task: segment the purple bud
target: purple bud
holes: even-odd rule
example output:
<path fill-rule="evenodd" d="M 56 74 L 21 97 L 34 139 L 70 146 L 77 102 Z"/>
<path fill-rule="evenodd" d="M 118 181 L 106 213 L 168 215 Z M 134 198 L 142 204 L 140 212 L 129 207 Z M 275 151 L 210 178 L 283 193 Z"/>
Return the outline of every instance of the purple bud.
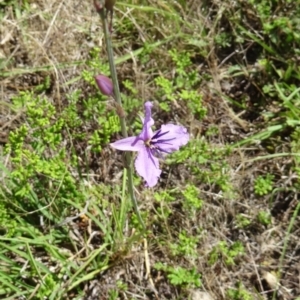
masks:
<path fill-rule="evenodd" d="M 109 96 L 113 94 L 113 84 L 111 80 L 111 79 L 104 75 L 97 75 L 96 77 L 95 75 L 95 80 L 98 87 L 100 91 L 103 95 Z"/>

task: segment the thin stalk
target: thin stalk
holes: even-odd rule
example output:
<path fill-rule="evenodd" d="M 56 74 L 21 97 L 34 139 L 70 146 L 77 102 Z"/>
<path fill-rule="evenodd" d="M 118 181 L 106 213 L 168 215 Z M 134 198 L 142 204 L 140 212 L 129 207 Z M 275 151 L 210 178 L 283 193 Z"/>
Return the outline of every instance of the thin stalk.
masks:
<path fill-rule="evenodd" d="M 118 107 L 119 111 L 118 115 L 120 122 L 122 134 L 124 138 L 128 137 L 128 132 L 127 134 L 125 115 L 124 110 L 122 104 L 121 98 L 117 76 L 113 53 L 113 48 L 108 27 L 105 8 L 97 12 L 99 13 L 102 23 L 104 31 L 104 35 L 108 56 L 110 71 L 114 89 L 114 97 Z M 126 160 L 125 166 L 127 170 L 128 182 L 128 191 L 136 214 L 138 218 L 139 222 L 145 232 L 145 225 L 141 217 L 138 207 L 136 198 L 134 192 L 133 178 L 132 165 L 132 156 L 129 152 L 125 152 L 125 162 Z"/>

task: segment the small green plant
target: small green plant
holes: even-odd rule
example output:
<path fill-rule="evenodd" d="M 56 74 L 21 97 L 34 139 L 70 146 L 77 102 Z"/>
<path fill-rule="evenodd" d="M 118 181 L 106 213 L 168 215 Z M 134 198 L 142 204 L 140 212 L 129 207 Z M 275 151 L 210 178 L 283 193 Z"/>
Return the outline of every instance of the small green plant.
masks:
<path fill-rule="evenodd" d="M 218 34 L 215 37 L 215 43 L 220 46 L 224 48 L 229 47 L 230 47 L 231 43 L 231 38 L 229 34 L 225 32 L 222 32 Z"/>
<path fill-rule="evenodd" d="M 109 298 L 107 299 L 112 300 L 117 300 L 119 296 L 119 292 L 115 289 L 111 289 L 113 290 L 109 290 L 108 295 L 109 293 Z"/>
<path fill-rule="evenodd" d="M 128 289 L 128 285 L 121 280 L 118 280 L 117 283 L 116 283 L 119 290 L 126 291 Z"/>
<path fill-rule="evenodd" d="M 200 239 L 196 236 L 188 236 L 186 232 L 184 231 L 183 231 L 179 233 L 179 239 L 178 243 L 173 244 L 172 242 L 170 245 L 171 250 L 173 254 L 174 255 L 181 255 L 189 257 L 196 258 L 197 256 L 197 244 L 199 240 Z"/>
<path fill-rule="evenodd" d="M 172 101 L 178 100 L 179 101 L 185 101 L 187 105 L 196 118 L 200 120 L 206 115 L 206 109 L 202 105 L 202 95 L 194 87 L 200 82 L 200 78 L 198 72 L 192 69 L 192 63 L 188 52 L 179 52 L 175 49 L 169 51 L 169 55 L 170 55 L 174 64 L 175 72 L 175 76 L 173 80 L 167 78 L 161 75 L 155 79 L 156 84 L 160 87 L 159 97 L 163 97 L 167 100 Z M 160 102 L 160 106 L 162 110 L 168 111 L 170 109 L 166 102 Z"/>
<path fill-rule="evenodd" d="M 188 270 L 179 266 L 180 267 L 173 267 L 167 266 L 161 263 L 157 263 L 156 262 L 155 267 L 157 270 L 161 270 L 167 273 L 167 277 L 170 281 L 170 283 L 176 286 L 181 286 L 191 288 L 196 287 L 200 287 L 202 283 L 201 282 L 201 276 L 197 271 L 195 268 Z"/>
<path fill-rule="evenodd" d="M 6 237 L 10 237 L 14 235 L 16 227 L 17 227 L 17 223 L 15 219 L 11 217 L 5 204 L 7 204 L 3 201 L 4 200 L 0 198 L 1 199 L 0 206 L 0 235 L 2 235 Z"/>
<path fill-rule="evenodd" d="M 124 292 L 127 291 L 128 286 L 126 286 L 128 285 L 121 280 L 119 280 L 116 282 L 117 288 L 112 288 L 114 289 L 109 290 L 108 295 L 109 293 L 109 300 L 115 300 L 119 299 L 119 293 L 120 291 Z"/>
<path fill-rule="evenodd" d="M 255 193 L 261 196 L 266 195 L 273 190 L 273 183 L 274 175 L 270 174 L 265 175 L 267 176 L 261 176 L 261 175 L 256 178 L 254 186 Z"/>
<path fill-rule="evenodd" d="M 186 209 L 191 210 L 198 210 L 202 208 L 203 202 L 199 197 L 199 189 L 193 185 L 189 184 L 188 184 L 183 192 L 182 191 L 184 198 L 183 205 Z"/>
<path fill-rule="evenodd" d="M 236 217 L 237 226 L 240 228 L 243 228 L 249 226 L 251 224 L 251 220 L 249 218 L 242 214 L 238 214 Z"/>
<path fill-rule="evenodd" d="M 180 163 L 184 161 L 189 167 L 191 174 L 195 176 L 200 180 L 207 183 L 216 185 L 224 192 L 231 194 L 231 197 L 233 197 L 233 187 L 231 183 L 229 178 L 228 171 L 229 166 L 225 158 L 231 151 L 225 148 L 212 147 L 208 142 L 203 139 L 191 139 L 187 146 L 176 153 L 174 153 L 169 157 L 167 159 L 167 163 Z"/>
<path fill-rule="evenodd" d="M 138 94 L 138 90 L 135 87 L 133 82 L 128 80 L 125 80 L 121 83 L 123 84 L 125 89 L 126 89 L 126 93 L 124 92 L 122 93 L 122 97 L 124 109 L 127 113 L 128 115 L 126 116 L 130 117 L 130 121 L 132 121 L 132 112 L 140 107 L 142 102 L 140 98 L 139 100 Z"/>
<path fill-rule="evenodd" d="M 56 282 L 57 278 L 54 279 L 50 274 L 47 274 L 43 280 L 41 284 L 41 286 L 38 290 L 38 295 L 39 299 L 43 299 L 47 297 L 48 296 L 50 296 L 54 288 L 56 288 Z"/>
<path fill-rule="evenodd" d="M 213 248 L 209 256 L 209 263 L 212 264 L 216 263 L 219 258 L 221 258 L 227 266 L 231 266 L 235 264 L 235 259 L 239 256 L 243 254 L 244 254 L 244 248 L 241 242 L 237 241 L 232 244 L 232 245 L 228 246 L 228 245 L 225 241 L 221 241 L 215 246 Z"/>
<path fill-rule="evenodd" d="M 75 90 L 69 95 L 67 95 L 68 100 L 68 104 L 64 109 L 61 115 L 62 119 L 64 119 L 66 126 L 70 129 L 75 129 L 80 127 L 83 123 L 82 119 L 78 112 L 77 105 L 79 104 L 80 100 L 81 92 L 77 90 Z M 84 134 L 80 135 L 83 136 L 83 135 Z"/>
<path fill-rule="evenodd" d="M 109 65 L 101 60 L 99 58 L 99 53 L 101 53 L 101 48 L 97 47 L 93 47 L 89 53 L 89 58 L 86 63 L 91 69 L 92 70 L 84 70 L 81 75 L 84 80 L 89 83 L 93 85 L 95 85 L 94 75 L 95 73 L 99 73 L 99 69 L 102 74 L 108 75 L 109 73 Z"/>
<path fill-rule="evenodd" d="M 232 288 L 227 290 L 226 293 L 227 297 L 232 300 L 253 300 L 257 298 L 253 298 L 253 296 L 245 289 L 241 283 L 238 283 L 236 289 Z"/>
<path fill-rule="evenodd" d="M 50 204 L 53 199 L 55 199 L 55 204 L 50 215 L 46 209 L 41 210 L 45 217 L 53 219 L 56 214 L 60 217 L 62 211 L 58 206 L 67 198 L 75 199 L 79 202 L 83 200 L 83 197 L 79 191 L 75 179 L 70 171 L 69 167 L 76 167 L 76 159 L 72 160 L 68 155 L 66 148 L 62 143 L 63 139 L 63 133 L 66 126 L 66 120 L 59 115 L 55 107 L 46 99 L 29 92 L 23 92 L 13 98 L 13 102 L 16 108 L 24 110 L 27 122 L 15 130 L 10 132 L 9 140 L 5 147 L 5 152 L 10 155 L 11 163 L 14 170 L 8 175 L 12 184 L 11 189 L 14 201 L 19 204 L 19 209 L 24 212 L 34 210 Z"/>
<path fill-rule="evenodd" d="M 169 203 L 173 202 L 176 198 L 173 194 L 173 191 L 171 190 L 162 190 L 164 191 L 155 192 L 154 195 L 155 200 L 160 203 L 162 202 L 166 202 Z"/>
<path fill-rule="evenodd" d="M 160 204 L 160 205 L 157 209 L 158 214 L 162 219 L 166 219 L 172 212 L 172 208 L 170 207 L 169 203 L 171 203 L 177 198 L 172 194 L 174 194 L 172 190 L 164 190 L 166 191 L 162 191 L 156 192 L 154 194 L 154 198 L 156 202 Z"/>
<path fill-rule="evenodd" d="M 120 131 L 120 126 L 118 120 L 118 116 L 113 112 L 108 112 L 107 111 L 106 116 L 99 116 L 98 119 L 98 123 L 100 128 L 98 132 L 100 139 L 102 145 L 105 145 L 109 143 L 112 134 L 116 133 Z"/>
<path fill-rule="evenodd" d="M 90 138 L 88 142 L 88 144 L 92 146 L 92 150 L 97 153 L 98 151 L 99 153 L 102 149 L 101 144 L 101 140 L 100 136 L 99 131 L 95 130 L 97 131 L 94 131 Z"/>
<path fill-rule="evenodd" d="M 271 224 L 271 216 L 270 212 L 266 211 L 260 211 L 257 216 L 258 221 L 262 224 L 266 226 L 270 224 Z"/>
<path fill-rule="evenodd" d="M 172 82 L 166 78 L 162 76 L 160 76 L 155 79 L 155 83 L 162 89 L 162 95 L 168 100 L 174 100 L 174 90 Z M 166 103 L 165 106 L 161 107 L 162 108 L 167 108 L 167 107 Z M 169 111 L 169 108 L 168 109 Z"/>

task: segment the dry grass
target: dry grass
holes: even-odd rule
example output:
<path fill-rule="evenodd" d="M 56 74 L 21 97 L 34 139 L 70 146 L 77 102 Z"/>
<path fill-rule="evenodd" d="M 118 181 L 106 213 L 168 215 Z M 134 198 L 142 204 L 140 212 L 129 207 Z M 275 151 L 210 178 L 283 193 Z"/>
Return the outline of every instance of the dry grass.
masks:
<path fill-rule="evenodd" d="M 151 232 L 147 239 L 123 245 L 111 255 L 106 269 L 80 285 L 85 295 L 82 299 L 186 299 L 190 296 L 192 300 L 219 299 L 272 299 L 272 291 L 277 291 L 274 299 L 291 300 L 300 295 L 299 234 L 300 222 L 297 216 L 292 232 L 288 233 L 288 226 L 298 202 L 298 192 L 293 184 L 297 175 L 290 169 L 291 159 L 282 157 L 262 160 L 253 160 L 270 154 L 265 145 L 259 143 L 236 148 L 225 157 L 229 167 L 225 170 L 230 186 L 228 193 L 222 192 L 214 180 L 201 182 L 182 165 L 165 167 L 160 191 L 175 188 L 175 201 L 159 204 L 154 197 L 154 192 L 139 188 L 140 209 L 147 212 L 148 227 Z M 185 8 L 175 1 L 173 5 L 164 1 L 150 1 L 138 10 L 140 1 L 119 2 L 115 10 L 113 40 L 116 46 L 115 53 L 123 61 L 117 66 L 120 80 L 130 79 L 137 90 L 137 97 L 141 99 L 152 99 L 157 89 L 153 79 L 162 74 L 168 78 L 174 78 L 174 71 L 167 50 L 174 47 L 179 51 L 190 50 L 194 69 L 205 75 L 198 87 L 208 114 L 200 121 L 181 103 L 173 102 L 171 112 L 155 111 L 160 123 L 166 120 L 183 120 L 195 138 L 204 136 L 213 125 L 219 128 L 218 134 L 206 137 L 212 147 L 222 149 L 224 145 L 238 142 L 251 136 L 265 122 L 251 106 L 252 98 L 261 93 L 255 82 L 244 76 L 230 77 L 229 68 L 233 63 L 234 52 L 226 53 L 215 46 L 214 38 L 222 29 L 214 17 L 217 12 L 221 15 L 228 8 L 217 1 L 210 1 L 211 11 L 207 16 L 197 1 L 189 1 Z M 39 1 L 28 2 L 25 7 L 21 9 L 21 0 L 18 6 L 7 6 L 1 11 L 0 38 L 1 86 L 0 123 L 1 131 L 0 141 L 3 148 L 7 142 L 9 133 L 26 121 L 22 110 L 14 110 L 10 100 L 20 92 L 33 89 L 44 82 L 46 77 L 50 77 L 50 87 L 42 93 L 61 111 L 68 102 L 67 95 L 78 89 L 87 97 L 95 92 L 94 88 L 88 86 L 79 76 L 82 70 L 88 68 L 86 64 L 91 48 L 100 47 L 100 59 L 104 58 L 106 53 L 99 18 L 89 1 Z M 90 174 L 87 185 L 96 185 L 103 181 L 107 185 L 121 184 L 120 176 L 122 161 L 106 147 L 99 155 L 91 154 L 88 170 Z M 165 272 L 156 270 L 153 266 L 159 261 L 174 266 L 194 267 L 201 275 L 202 287 L 187 289 L 170 284 Z M 226 241 L 229 246 L 240 240 L 246 252 L 237 257 L 233 265 L 226 264 L 226 258 L 220 254 L 215 263 L 209 264 L 211 252 L 220 241 Z M 178 236 L 183 231 L 198 238 L 195 257 L 172 254 L 169 245 L 178 243 Z M 181 191 L 187 183 L 194 184 L 199 188 L 203 204 L 202 209 L 191 213 L 184 209 Z M 260 197 L 254 193 L 253 187 L 257 176 L 271 173 L 275 175 L 275 193 Z M 174 38 L 149 52 L 150 58 L 145 62 L 132 54 L 146 43 L 150 45 L 160 39 L 166 39 L 170 37 Z M 239 282 L 252 296 L 252 298 L 229 298 L 225 291 L 235 287 Z M 238 100 L 246 97 L 249 104 L 245 109 L 234 110 L 226 97 Z M 272 222 L 266 226 L 256 219 L 260 211 L 269 211 Z M 243 215 L 251 224 L 245 227 L 238 226 L 237 215 Z M 84 124 L 83 130 L 89 134 L 94 130 L 96 124 Z M 90 238 L 93 232 L 101 231 L 94 223 L 86 233 Z M 82 154 L 88 146 L 85 142 L 74 145 Z M 157 212 L 163 209 L 171 213 L 162 221 Z M 119 298 L 109 298 L 109 290 L 119 290 Z M 191 43 L 203 38 L 205 46 L 198 48 Z M 284 140 L 275 152 L 284 152 L 287 146 Z M 90 243 L 95 250 L 102 243 L 91 238 Z M 71 292 L 60 299 L 75 299 L 76 295 Z M 118 280 L 127 285 L 127 289 L 116 288 Z M 128 227 L 123 234 L 128 238 L 134 234 Z M 2 154 L 3 164 L 9 167 L 8 157 Z M 245 69 L 250 70 L 255 63 L 246 62 Z M 247 49 L 240 49 L 238 60 Z M 287 235 L 289 239 L 286 249 L 284 244 Z M 176 10 L 178 18 L 170 17 Z M 210 170 L 210 165 L 198 167 Z M 280 285 L 276 278 L 280 272 Z M 286 250 L 284 257 L 280 262 L 282 253 Z M 198 53 L 206 53 L 206 58 Z M 117 197 L 108 195 L 116 201 Z M 203 27 L 211 29 L 205 32 Z M 212 155 L 210 162 L 215 161 Z"/>

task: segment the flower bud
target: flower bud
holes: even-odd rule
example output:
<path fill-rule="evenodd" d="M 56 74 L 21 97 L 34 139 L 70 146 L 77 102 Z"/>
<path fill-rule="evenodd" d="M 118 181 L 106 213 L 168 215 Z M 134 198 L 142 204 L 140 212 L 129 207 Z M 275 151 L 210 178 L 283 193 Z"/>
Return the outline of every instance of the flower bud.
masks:
<path fill-rule="evenodd" d="M 100 91 L 103 95 L 109 96 L 113 94 L 113 84 L 111 80 L 111 79 L 104 75 L 100 75 L 102 74 L 95 76 L 95 80 L 98 87 Z"/>

